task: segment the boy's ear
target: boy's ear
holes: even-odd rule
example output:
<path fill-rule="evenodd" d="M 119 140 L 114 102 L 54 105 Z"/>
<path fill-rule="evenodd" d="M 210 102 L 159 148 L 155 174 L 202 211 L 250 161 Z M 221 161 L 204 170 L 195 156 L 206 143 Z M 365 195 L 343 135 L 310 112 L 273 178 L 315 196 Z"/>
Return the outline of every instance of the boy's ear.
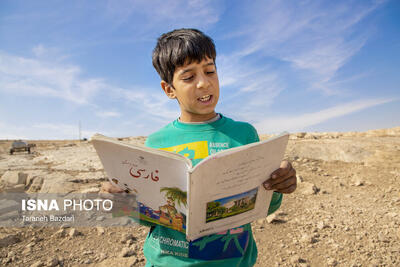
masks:
<path fill-rule="evenodd" d="M 171 99 L 175 99 L 176 98 L 175 89 L 170 84 L 163 80 L 161 82 L 161 86 L 166 95 Z"/>

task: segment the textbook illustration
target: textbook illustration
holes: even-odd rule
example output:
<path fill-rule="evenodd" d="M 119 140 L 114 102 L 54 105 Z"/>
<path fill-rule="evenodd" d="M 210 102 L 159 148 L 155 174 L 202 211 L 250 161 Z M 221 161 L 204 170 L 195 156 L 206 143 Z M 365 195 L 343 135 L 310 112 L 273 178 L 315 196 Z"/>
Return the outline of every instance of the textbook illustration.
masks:
<path fill-rule="evenodd" d="M 271 173 L 280 166 L 287 145 L 289 134 L 284 133 L 267 140 L 220 151 L 205 158 L 193 168 L 189 153 L 183 155 L 169 151 L 130 144 L 97 134 L 92 137 L 92 141 L 111 183 L 121 188 L 127 193 L 134 196 L 136 200 L 127 210 L 126 215 L 157 224 L 185 233 L 188 240 L 193 240 L 200 237 L 234 228 L 266 216 L 273 192 L 265 190 L 262 183 L 269 178 Z"/>

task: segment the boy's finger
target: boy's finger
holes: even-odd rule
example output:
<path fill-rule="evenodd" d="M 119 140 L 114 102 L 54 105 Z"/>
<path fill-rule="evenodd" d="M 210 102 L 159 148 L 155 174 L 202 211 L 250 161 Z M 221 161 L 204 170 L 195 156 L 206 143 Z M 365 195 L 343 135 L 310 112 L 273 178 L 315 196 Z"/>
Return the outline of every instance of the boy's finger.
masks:
<path fill-rule="evenodd" d="M 275 179 L 281 176 L 283 176 L 291 170 L 292 168 L 291 164 L 287 161 L 282 161 L 279 168 L 273 172 L 272 171 L 271 178 L 274 179 Z"/>
<path fill-rule="evenodd" d="M 275 190 L 282 190 L 290 187 L 291 186 L 296 184 L 297 182 L 295 177 L 291 178 L 285 180 L 280 183 L 279 183 L 272 185 L 272 189 Z"/>
<path fill-rule="evenodd" d="M 289 187 L 284 189 L 278 190 L 278 192 L 283 193 L 292 193 L 296 190 L 297 186 L 297 184 L 294 184 L 290 186 Z"/>
<path fill-rule="evenodd" d="M 278 184 L 286 180 L 291 177 L 296 176 L 296 172 L 295 169 L 292 169 L 290 170 L 282 176 L 278 176 L 274 179 L 270 179 L 265 182 L 267 183 L 273 186 L 273 185 Z"/>

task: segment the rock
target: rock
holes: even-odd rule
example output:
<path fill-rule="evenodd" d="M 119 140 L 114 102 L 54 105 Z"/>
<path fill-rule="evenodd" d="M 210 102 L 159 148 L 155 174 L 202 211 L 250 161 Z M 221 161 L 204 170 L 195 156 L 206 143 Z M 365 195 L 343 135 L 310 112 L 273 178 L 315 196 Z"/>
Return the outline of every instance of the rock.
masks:
<path fill-rule="evenodd" d="M 58 258 L 54 257 L 50 258 L 49 257 L 47 261 L 46 262 L 46 266 L 53 267 L 57 266 L 59 263 L 59 262 Z"/>
<path fill-rule="evenodd" d="M 22 251 L 22 255 L 24 255 L 31 254 L 32 250 L 32 248 L 31 247 L 27 247 Z"/>
<path fill-rule="evenodd" d="M 388 238 L 383 232 L 379 232 L 378 235 L 378 240 L 385 243 L 389 243 L 390 241 Z"/>
<path fill-rule="evenodd" d="M 327 265 L 330 266 L 335 266 L 339 263 L 333 258 L 328 258 L 327 261 Z"/>
<path fill-rule="evenodd" d="M 1 178 L 1 180 L 7 184 L 14 185 L 21 184 L 25 185 L 27 180 L 28 174 L 22 172 L 16 171 L 6 171 Z"/>
<path fill-rule="evenodd" d="M 301 258 L 301 257 L 297 255 L 292 255 L 294 256 L 291 256 L 289 260 L 290 264 L 293 264 L 291 265 L 296 266 L 300 264 L 298 263 L 306 263 L 306 260 Z"/>
<path fill-rule="evenodd" d="M 318 242 L 318 240 L 313 236 L 307 235 L 309 234 L 305 234 L 300 238 L 300 242 L 307 244 L 312 244 Z"/>
<path fill-rule="evenodd" d="M 62 238 L 66 236 L 66 233 L 65 228 L 63 228 L 59 230 L 53 234 L 53 237 L 58 238 Z"/>
<path fill-rule="evenodd" d="M 317 228 L 321 230 L 328 227 L 323 221 L 319 221 L 317 224 Z"/>
<path fill-rule="evenodd" d="M 71 237 L 75 237 L 79 235 L 81 235 L 83 234 L 74 228 L 71 228 L 69 232 L 69 236 Z"/>
<path fill-rule="evenodd" d="M 108 256 L 104 253 L 100 253 L 97 257 L 98 261 L 100 262 L 106 259 L 107 259 Z"/>
<path fill-rule="evenodd" d="M 304 183 L 304 180 L 302 176 L 298 175 L 296 175 L 297 183 L 298 184 L 302 183 L 303 181 Z"/>
<path fill-rule="evenodd" d="M 276 216 L 276 213 L 274 213 L 266 217 L 266 221 L 269 223 L 271 223 L 275 220 Z"/>
<path fill-rule="evenodd" d="M 32 182 L 31 186 L 29 187 L 29 191 L 34 192 L 38 192 L 40 191 L 43 184 L 43 177 L 35 177 Z"/>
<path fill-rule="evenodd" d="M 131 240 L 136 240 L 136 239 L 133 235 L 129 233 L 125 233 L 125 235 L 124 233 L 121 239 L 121 243 L 126 243 Z"/>
<path fill-rule="evenodd" d="M 129 257 L 136 254 L 134 250 L 130 248 L 123 248 L 120 255 L 122 257 Z"/>
<path fill-rule="evenodd" d="M 134 257 L 131 257 L 131 265 L 129 266 L 136 266 L 136 265 L 139 261 L 139 260 L 136 256 L 132 256 Z"/>
<path fill-rule="evenodd" d="M 101 190 L 97 187 L 90 187 L 92 188 L 87 188 L 81 191 L 81 193 L 97 193 Z"/>
<path fill-rule="evenodd" d="M 92 260 L 90 259 L 86 259 L 86 261 L 85 259 L 83 263 L 86 264 L 91 264 L 92 262 Z"/>
<path fill-rule="evenodd" d="M 311 195 L 316 194 L 321 190 L 313 184 L 308 182 L 302 182 L 299 189 L 300 193 L 301 193 L 305 195 Z"/>
<path fill-rule="evenodd" d="M 362 180 L 358 179 L 354 181 L 353 185 L 356 186 L 361 186 L 365 185 L 365 182 Z"/>
<path fill-rule="evenodd" d="M 104 221 L 105 217 L 103 216 L 98 216 L 96 219 L 96 221 Z"/>
<path fill-rule="evenodd" d="M 12 245 L 16 243 L 21 242 L 21 240 L 17 234 L 10 234 L 0 237 L 0 248 L 6 247 Z"/>
<path fill-rule="evenodd" d="M 100 226 L 96 227 L 98 235 L 103 235 L 105 232 L 105 228 L 103 227 L 98 227 Z"/>
<path fill-rule="evenodd" d="M 32 267 L 41 267 L 45 265 L 40 261 L 38 261 L 29 266 Z"/>

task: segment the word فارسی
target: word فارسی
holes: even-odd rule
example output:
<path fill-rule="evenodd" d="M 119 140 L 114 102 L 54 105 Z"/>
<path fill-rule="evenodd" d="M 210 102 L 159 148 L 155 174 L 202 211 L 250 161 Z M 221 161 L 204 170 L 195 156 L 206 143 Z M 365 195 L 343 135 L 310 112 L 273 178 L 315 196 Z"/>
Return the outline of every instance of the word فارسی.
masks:
<path fill-rule="evenodd" d="M 110 211 L 113 206 L 113 202 L 109 199 L 93 199 L 95 200 L 88 199 L 84 200 L 80 199 L 64 199 L 62 202 L 62 206 L 64 211 L 69 210 L 88 211 L 97 210 L 97 211 L 101 210 Z M 21 203 L 21 207 L 23 211 L 50 211 L 54 210 L 58 211 L 60 210 L 60 206 L 56 199 L 49 199 L 51 200 L 45 199 L 23 199 Z"/>

